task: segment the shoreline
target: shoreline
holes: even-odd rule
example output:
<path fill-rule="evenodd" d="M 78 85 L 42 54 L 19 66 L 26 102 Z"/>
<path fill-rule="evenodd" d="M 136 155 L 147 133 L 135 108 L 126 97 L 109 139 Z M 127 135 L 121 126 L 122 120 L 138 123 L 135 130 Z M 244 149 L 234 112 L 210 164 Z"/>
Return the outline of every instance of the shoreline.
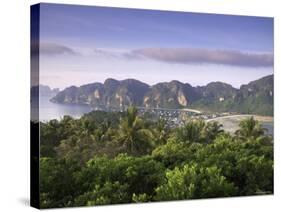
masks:
<path fill-rule="evenodd" d="M 274 121 L 274 117 L 272 116 L 266 116 L 250 114 L 236 114 L 238 115 L 233 115 L 218 117 L 206 120 L 207 122 L 212 121 L 218 121 L 224 119 L 233 119 L 239 121 L 245 119 L 245 118 L 254 117 L 255 120 L 262 122 L 272 122 Z"/>

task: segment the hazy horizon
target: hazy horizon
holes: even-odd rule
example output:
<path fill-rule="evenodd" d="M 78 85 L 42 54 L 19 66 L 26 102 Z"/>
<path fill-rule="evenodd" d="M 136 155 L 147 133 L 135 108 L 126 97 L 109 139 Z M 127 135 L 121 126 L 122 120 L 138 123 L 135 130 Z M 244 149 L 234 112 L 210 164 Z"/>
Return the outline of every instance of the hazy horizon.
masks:
<path fill-rule="evenodd" d="M 219 81 L 230 84 L 236 88 L 251 81 L 273 74 L 273 18 L 241 16 L 178 12 L 87 6 L 51 4 L 43 3 L 40 10 L 40 83 L 45 84 L 53 88 L 63 88 L 73 85 L 78 86 L 95 82 L 102 82 L 108 78 L 120 79 L 133 78 L 151 85 L 161 82 L 176 80 L 196 86 L 206 85 L 210 82 Z"/>

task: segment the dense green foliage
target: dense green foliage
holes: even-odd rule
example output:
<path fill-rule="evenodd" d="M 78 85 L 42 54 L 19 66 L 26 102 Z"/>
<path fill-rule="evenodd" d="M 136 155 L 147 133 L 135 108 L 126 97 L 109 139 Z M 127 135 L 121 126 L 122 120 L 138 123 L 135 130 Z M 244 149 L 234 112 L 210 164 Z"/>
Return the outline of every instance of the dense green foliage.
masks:
<path fill-rule="evenodd" d="M 240 89 L 236 89 L 231 86 L 230 85 L 218 82 L 214 83 L 211 83 L 204 87 L 200 87 L 199 90 L 204 93 L 203 97 L 196 101 L 192 102 L 191 107 L 208 111 L 221 112 L 235 112 L 247 114 L 256 114 L 273 116 L 273 95 L 274 97 L 273 88 L 274 85 L 273 80 L 273 74 L 268 76 L 264 77 L 241 86 Z M 218 100 L 223 96 L 223 102 Z"/>
<path fill-rule="evenodd" d="M 138 115 L 136 108 L 130 107 L 125 113 L 96 111 L 88 114 L 79 119 L 74 119 L 68 116 L 59 121 L 53 120 L 46 123 L 40 123 L 41 142 L 40 175 L 40 202 L 42 208 L 109 204 L 171 200 L 207 198 L 264 194 L 273 193 L 273 144 L 272 137 L 266 135 L 260 124 L 252 118 L 240 122 L 240 129 L 233 135 L 223 131 L 222 126 L 215 122 L 191 121 L 178 128 L 170 128 L 164 120 L 152 121 Z"/>

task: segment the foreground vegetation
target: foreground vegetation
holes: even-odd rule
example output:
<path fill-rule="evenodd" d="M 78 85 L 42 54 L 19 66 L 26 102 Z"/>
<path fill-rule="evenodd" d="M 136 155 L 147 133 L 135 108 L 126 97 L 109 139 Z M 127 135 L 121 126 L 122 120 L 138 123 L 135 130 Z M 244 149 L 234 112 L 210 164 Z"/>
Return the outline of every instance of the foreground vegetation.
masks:
<path fill-rule="evenodd" d="M 164 120 L 152 121 L 147 118 L 138 116 L 136 108 L 130 107 L 126 113 L 108 112 L 92 112 L 79 119 L 74 119 L 66 115 L 61 121 L 52 120 L 47 123 L 40 123 L 41 144 L 40 151 L 40 203 L 42 208 L 76 206 L 158 201 L 222 197 L 267 194 L 273 193 L 273 145 L 272 138 L 266 134 L 259 123 L 252 118 L 244 120 L 240 123 L 240 128 L 234 135 L 224 132 L 221 125 L 216 122 L 208 123 L 201 121 L 190 121 L 181 127 L 170 129 Z"/>

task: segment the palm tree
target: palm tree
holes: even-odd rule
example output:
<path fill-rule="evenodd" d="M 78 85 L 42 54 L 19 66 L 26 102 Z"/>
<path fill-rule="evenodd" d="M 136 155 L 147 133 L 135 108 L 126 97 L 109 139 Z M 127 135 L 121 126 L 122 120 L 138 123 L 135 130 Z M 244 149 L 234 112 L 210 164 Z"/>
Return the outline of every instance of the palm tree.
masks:
<path fill-rule="evenodd" d="M 97 123 L 96 125 L 95 121 L 84 118 L 82 118 L 81 117 L 80 122 L 78 127 L 80 127 L 80 132 L 78 132 L 82 135 L 80 136 L 90 136 L 97 128 Z"/>
<path fill-rule="evenodd" d="M 175 133 L 175 137 L 177 141 L 190 143 L 197 142 L 201 143 L 203 139 L 202 129 L 203 131 L 205 124 L 205 122 L 201 121 L 190 121 L 186 123 L 182 127 L 178 128 L 177 129 Z"/>
<path fill-rule="evenodd" d="M 218 123 L 219 122 L 209 122 L 205 125 L 204 130 L 204 136 L 207 142 L 208 143 L 209 143 L 214 140 L 217 136 L 218 135 L 225 131 L 222 129 L 223 125 Z"/>
<path fill-rule="evenodd" d="M 260 123 L 252 117 L 241 121 L 239 125 L 240 129 L 235 132 L 236 136 L 240 139 L 243 140 L 252 139 L 256 139 L 260 137 L 263 137 L 265 134 L 266 129 L 262 127 Z"/>
<path fill-rule="evenodd" d="M 138 110 L 134 107 L 129 107 L 127 110 L 126 115 L 121 121 L 119 127 L 117 138 L 117 139 L 126 150 L 129 154 L 136 155 L 144 154 L 148 152 L 151 146 L 152 134 L 150 130 L 144 128 L 144 124 L 142 119 L 137 115 Z"/>
<path fill-rule="evenodd" d="M 156 125 L 153 130 L 153 132 L 155 139 L 157 145 L 162 145 L 166 143 L 170 132 L 170 130 L 167 124 L 167 121 L 163 119 L 159 119 L 156 123 Z"/>

